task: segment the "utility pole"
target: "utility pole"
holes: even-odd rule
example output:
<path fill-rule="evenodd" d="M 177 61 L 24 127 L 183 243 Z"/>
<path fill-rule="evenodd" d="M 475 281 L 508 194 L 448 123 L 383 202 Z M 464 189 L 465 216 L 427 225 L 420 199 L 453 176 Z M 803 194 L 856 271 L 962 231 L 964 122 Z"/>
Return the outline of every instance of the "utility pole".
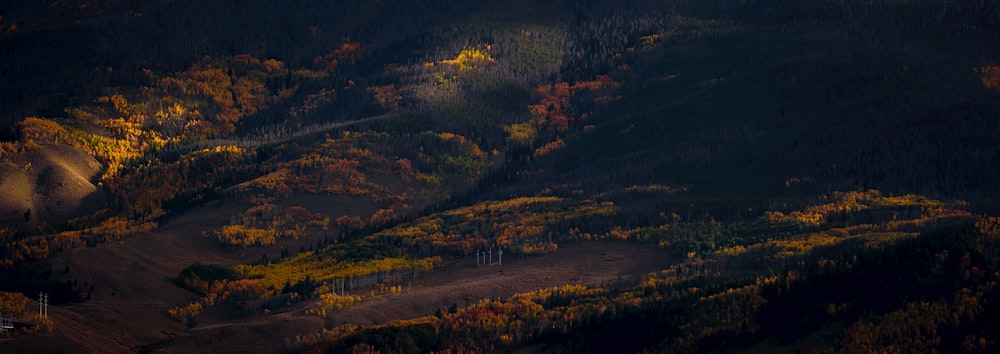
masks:
<path fill-rule="evenodd" d="M 502 257 L 503 253 L 502 248 L 499 248 L 498 246 L 498 266 L 502 265 Z"/>
<path fill-rule="evenodd" d="M 492 264 L 492 245 L 489 249 L 489 264 Z"/>
<path fill-rule="evenodd" d="M 13 319 L 14 315 L 13 314 L 9 314 L 5 316 L 3 313 L 0 313 L 0 333 L 8 333 L 14 329 L 13 323 Z"/>
<path fill-rule="evenodd" d="M 39 295 L 39 315 L 41 315 L 46 318 L 47 318 L 48 296 L 49 295 L 42 292 L 40 292 Z"/>

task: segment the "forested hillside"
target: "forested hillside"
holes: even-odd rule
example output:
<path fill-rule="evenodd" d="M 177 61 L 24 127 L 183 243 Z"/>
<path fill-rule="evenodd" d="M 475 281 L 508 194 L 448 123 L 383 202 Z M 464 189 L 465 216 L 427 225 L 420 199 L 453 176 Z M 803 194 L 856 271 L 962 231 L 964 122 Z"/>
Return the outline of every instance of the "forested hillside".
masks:
<path fill-rule="evenodd" d="M 998 348 L 996 283 L 1000 278 L 1000 183 L 1000 1 L 919 0 L 905 1 L 766 0 L 520 1 L 513 3 L 381 0 L 339 1 L 39 0 L 0 1 L 1 105 L 0 158 L 0 313 L 19 323 L 0 348 L 105 351 L 248 350 L 330 352 L 992 352 Z M 32 315 L 32 299 L 39 291 L 51 295 L 52 318 Z"/>

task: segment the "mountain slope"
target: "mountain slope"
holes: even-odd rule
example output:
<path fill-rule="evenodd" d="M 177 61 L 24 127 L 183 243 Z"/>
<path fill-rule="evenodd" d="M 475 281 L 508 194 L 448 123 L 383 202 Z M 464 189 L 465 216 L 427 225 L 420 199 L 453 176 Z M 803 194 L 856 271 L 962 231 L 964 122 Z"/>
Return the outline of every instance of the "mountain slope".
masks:
<path fill-rule="evenodd" d="M 91 213 L 101 208 L 105 202 L 105 195 L 95 184 L 102 168 L 101 164 L 85 152 L 66 146 L 51 145 L 42 147 L 36 151 L 11 162 L 4 164 L 2 181 L 5 192 L 0 200 L 0 204 L 5 206 L 3 222 L 5 227 L 23 230 L 29 230 L 38 226 L 40 221 L 55 222 Z"/>
<path fill-rule="evenodd" d="M 1 144 L 3 203 L 17 211 L 3 218 L 2 289 L 29 295 L 50 291 L 57 306 L 54 338 L 96 350 L 222 350 L 216 336 L 275 351 L 663 351 L 863 351 L 898 345 L 911 350 L 995 350 L 995 304 L 980 300 L 995 296 L 996 238 L 1000 168 L 1000 69 L 997 65 L 1000 4 L 990 1 L 640 1 L 524 2 L 487 5 L 444 1 L 246 2 L 155 1 L 85 1 L 21 4 L 4 15 L 4 43 L 25 43 L 77 28 L 85 44 L 65 50 L 85 57 L 77 65 L 33 59 L 56 49 L 13 46 L 10 66 L 28 66 L 48 79 L 94 77 L 55 91 L 17 75 L 26 92 L 47 92 L 42 103 L 13 92 L 11 115 L 21 120 Z M 128 317 L 127 327 L 93 331 L 90 316 Z M 486 256 L 504 250 L 504 266 L 483 264 Z M 441 303 L 410 306 L 425 292 Z M 501 287 L 520 273 L 534 280 Z M 39 338 L 26 334 L 13 342 L 27 344 Z"/>

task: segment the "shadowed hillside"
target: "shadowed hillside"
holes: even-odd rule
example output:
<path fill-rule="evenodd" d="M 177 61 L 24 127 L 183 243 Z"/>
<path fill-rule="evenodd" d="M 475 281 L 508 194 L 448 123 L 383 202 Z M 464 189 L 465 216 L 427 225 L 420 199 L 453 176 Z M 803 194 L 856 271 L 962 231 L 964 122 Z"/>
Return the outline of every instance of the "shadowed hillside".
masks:
<path fill-rule="evenodd" d="M 492 4 L 445 1 L 197 1 L 0 1 L 0 71 L 10 84 L 0 90 L 7 130 L 0 132 L 0 311 L 28 325 L 3 340 L 3 347 L 121 351 L 260 350 L 298 352 L 730 352 L 989 352 L 997 349 L 996 323 L 997 239 L 1000 115 L 1000 2 L 937 0 L 847 2 L 843 1 L 526 1 Z M 36 292 L 51 294 L 53 311 L 49 321 L 30 314 Z"/>

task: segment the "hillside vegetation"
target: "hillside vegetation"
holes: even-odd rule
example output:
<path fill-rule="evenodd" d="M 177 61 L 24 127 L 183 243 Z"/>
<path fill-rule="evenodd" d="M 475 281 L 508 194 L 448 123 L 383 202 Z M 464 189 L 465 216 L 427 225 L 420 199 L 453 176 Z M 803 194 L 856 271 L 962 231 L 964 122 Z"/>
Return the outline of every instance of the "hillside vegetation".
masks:
<path fill-rule="evenodd" d="M 34 327 L 73 343 L 89 311 L 115 306 L 76 274 L 99 280 L 113 269 L 57 269 L 87 248 L 118 255 L 139 239 L 172 238 L 170 245 L 198 246 L 197 258 L 172 278 L 148 281 L 189 295 L 156 299 L 156 319 L 173 318 L 179 326 L 150 337 L 106 334 L 107 342 L 149 349 L 185 348 L 215 330 L 309 317 L 321 330 L 290 327 L 260 336 L 282 350 L 320 352 L 485 352 L 502 351 L 637 352 L 777 351 L 838 352 L 987 352 L 997 350 L 997 297 L 1000 173 L 1000 3 L 992 1 L 925 0 L 852 2 L 825 0 L 520 2 L 491 4 L 445 1 L 199 1 L 63 0 L 3 3 L 0 69 L 12 84 L 0 89 L 8 130 L 0 134 L 0 285 L 18 321 L 28 321 L 21 295 L 45 291 L 75 314 L 73 327 L 47 322 Z M 437 311 L 391 315 L 389 323 L 343 322 L 350 308 L 403 299 L 399 294 L 440 285 L 436 274 L 470 274 L 470 262 L 504 271 L 491 257 L 524 264 L 560 253 L 560 245 L 628 243 L 638 252 L 662 252 L 664 267 L 653 273 L 538 281 L 566 285 L 501 296 L 485 291 Z M 34 343 L 27 333 L 13 342 Z"/>

